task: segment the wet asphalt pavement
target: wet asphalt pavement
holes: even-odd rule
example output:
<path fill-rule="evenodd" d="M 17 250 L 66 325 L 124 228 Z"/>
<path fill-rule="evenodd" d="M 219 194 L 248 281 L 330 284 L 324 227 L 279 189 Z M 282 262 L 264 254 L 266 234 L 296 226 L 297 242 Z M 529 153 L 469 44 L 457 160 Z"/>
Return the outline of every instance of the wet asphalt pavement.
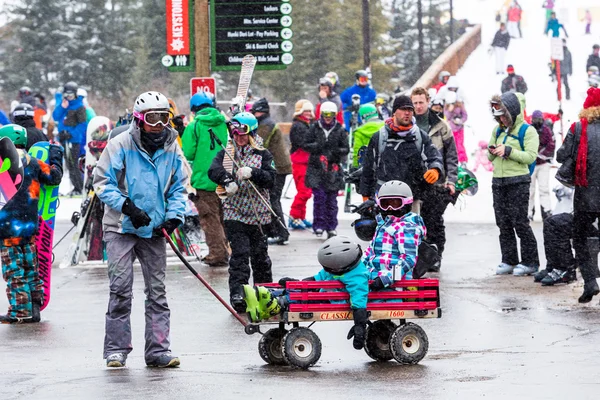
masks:
<path fill-rule="evenodd" d="M 312 327 L 323 343 L 321 360 L 308 371 L 266 365 L 258 355 L 257 346 L 259 335 L 247 336 L 241 326 L 183 266 L 169 267 L 167 281 L 168 298 L 172 314 L 171 338 L 173 352 L 180 356 L 182 364 L 178 369 L 161 370 L 146 368 L 143 357 L 143 281 L 138 269 L 136 276 L 132 317 L 134 349 L 124 369 L 108 370 L 102 358 L 104 319 L 108 296 L 106 268 L 83 268 L 53 269 L 52 299 L 39 324 L 0 326 L 0 399 L 240 399 L 359 399 L 508 398 L 512 399 L 563 398 L 596 399 L 600 383 L 599 350 L 600 308 L 597 297 L 588 306 L 576 304 L 582 289 L 581 282 L 561 287 L 543 288 L 533 284 L 532 278 L 496 277 L 493 271 L 500 258 L 495 225 L 451 224 L 448 228 L 448 244 L 440 277 L 443 314 L 441 319 L 415 321 L 424 328 L 429 338 L 429 354 L 416 366 L 403 366 L 393 361 L 382 363 L 374 362 L 362 351 L 355 351 L 346 336 L 352 322 L 320 322 Z M 270 248 L 275 279 L 283 276 L 304 277 L 317 272 L 316 249 L 320 240 L 306 232 L 294 232 L 289 245 Z M 223 296 L 227 296 L 227 269 L 211 269 L 195 262 L 195 267 Z M 64 243 L 56 249 L 57 265 L 68 243 Z M 57 238 L 70 227 L 62 222 L 57 228 Z M 352 234 L 351 228 L 341 227 L 340 234 Z M 541 224 L 536 223 L 536 237 L 541 238 Z M 6 299 L 1 295 L 0 308 L 6 309 Z"/>

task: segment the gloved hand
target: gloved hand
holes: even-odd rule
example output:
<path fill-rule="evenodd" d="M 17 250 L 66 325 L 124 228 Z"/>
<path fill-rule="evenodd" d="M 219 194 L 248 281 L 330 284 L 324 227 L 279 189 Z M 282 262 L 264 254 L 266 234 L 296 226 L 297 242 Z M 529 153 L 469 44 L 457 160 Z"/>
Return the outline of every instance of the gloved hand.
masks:
<path fill-rule="evenodd" d="M 151 219 L 146 212 L 137 207 L 128 197 L 123 205 L 122 210 L 121 210 L 124 215 L 129 216 L 133 225 L 135 229 L 145 226 L 149 226 Z"/>
<path fill-rule="evenodd" d="M 172 121 L 175 129 L 178 133 L 180 137 L 182 136 L 185 130 L 184 120 L 185 116 L 186 115 L 178 115 L 173 117 L 171 121 Z"/>
<path fill-rule="evenodd" d="M 167 220 L 154 229 L 154 233 L 159 236 L 163 236 L 162 229 L 164 228 L 169 236 L 170 235 L 171 235 L 176 228 L 181 224 L 181 220 L 174 218 Z"/>
<path fill-rule="evenodd" d="M 278 281 L 279 285 L 283 287 L 284 288 L 286 287 L 286 283 L 292 281 L 292 282 L 299 281 L 299 280 L 294 278 L 288 277 L 283 277 Z"/>
<path fill-rule="evenodd" d="M 437 169 L 428 169 L 423 176 L 426 182 L 430 184 L 432 184 L 436 182 L 439 178 L 439 173 Z"/>
<path fill-rule="evenodd" d="M 362 308 L 353 310 L 354 324 L 355 324 L 351 329 L 348 334 L 347 339 L 353 338 L 353 347 L 358 350 L 361 350 L 364 346 L 366 331 L 366 327 L 368 320 L 368 313 L 366 309 Z"/>
<path fill-rule="evenodd" d="M 238 180 L 246 180 L 251 178 L 252 174 L 252 168 L 250 167 L 245 166 L 237 170 L 236 177 L 237 175 Z"/>
<path fill-rule="evenodd" d="M 231 181 L 225 185 L 225 189 L 226 191 L 227 197 L 230 197 L 236 194 L 239 188 L 236 182 Z"/>
<path fill-rule="evenodd" d="M 72 136 L 68 131 L 64 130 L 58 133 L 60 134 L 58 135 L 59 141 L 64 143 L 72 138 Z"/>
<path fill-rule="evenodd" d="M 64 148 L 60 145 L 54 144 L 50 144 L 49 147 L 49 155 L 48 159 L 50 164 L 58 166 L 62 169 L 64 150 Z"/>
<path fill-rule="evenodd" d="M 369 291 L 376 291 L 385 288 L 385 286 L 381 278 L 382 277 L 377 276 L 369 285 Z"/>

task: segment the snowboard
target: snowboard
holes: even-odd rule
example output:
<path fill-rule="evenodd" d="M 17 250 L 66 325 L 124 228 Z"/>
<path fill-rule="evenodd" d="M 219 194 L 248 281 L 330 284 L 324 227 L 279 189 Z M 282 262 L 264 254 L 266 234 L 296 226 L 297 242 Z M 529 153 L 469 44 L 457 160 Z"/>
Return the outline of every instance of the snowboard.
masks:
<path fill-rule="evenodd" d="M 45 309 L 49 302 L 51 291 L 51 273 L 53 257 L 52 253 L 56 211 L 58 205 L 59 185 L 41 185 L 40 190 L 40 196 L 38 206 L 38 210 L 39 226 L 36 238 L 36 245 L 38 253 L 39 271 L 39 275 L 43 282 L 44 292 L 44 301 L 41 306 L 41 310 Z M 38 142 L 30 148 L 29 153 L 31 156 L 48 164 L 50 142 Z"/>
<path fill-rule="evenodd" d="M 24 174 L 24 168 L 22 160 L 17 150 L 12 141 L 9 138 L 5 137 L 0 139 L 0 209 L 15 195 L 23 182 Z"/>

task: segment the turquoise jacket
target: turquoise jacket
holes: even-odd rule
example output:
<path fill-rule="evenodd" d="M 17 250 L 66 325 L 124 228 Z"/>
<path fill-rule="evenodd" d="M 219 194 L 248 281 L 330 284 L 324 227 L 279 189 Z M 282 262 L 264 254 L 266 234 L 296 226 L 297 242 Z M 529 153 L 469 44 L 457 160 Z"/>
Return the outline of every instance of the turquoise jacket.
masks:
<path fill-rule="evenodd" d="M 345 291 L 350 294 L 350 304 L 352 309 L 367 308 L 367 301 L 369 290 L 369 273 L 365 264 L 361 261 L 353 270 L 341 275 L 334 275 L 328 272 L 323 269 L 313 277 L 317 281 L 330 281 L 334 280 L 342 282 L 345 286 Z"/>

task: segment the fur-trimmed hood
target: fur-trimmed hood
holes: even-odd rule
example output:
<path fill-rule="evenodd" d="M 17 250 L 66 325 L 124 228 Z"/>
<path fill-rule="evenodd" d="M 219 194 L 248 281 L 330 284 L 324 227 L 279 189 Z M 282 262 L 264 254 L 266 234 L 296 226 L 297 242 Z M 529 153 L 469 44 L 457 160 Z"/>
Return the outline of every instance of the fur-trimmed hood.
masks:
<path fill-rule="evenodd" d="M 490 101 L 490 105 L 495 104 L 501 104 L 501 107 L 505 115 L 509 117 L 509 127 L 511 130 L 514 126 L 519 125 L 524 121 L 525 97 L 520 93 L 507 92 L 500 96 L 498 95 L 493 96 Z"/>
<path fill-rule="evenodd" d="M 599 122 L 600 120 L 600 107 L 589 107 L 589 108 L 581 110 L 579 114 L 579 118 L 582 119 L 586 119 L 590 124 L 592 123 Z"/>

